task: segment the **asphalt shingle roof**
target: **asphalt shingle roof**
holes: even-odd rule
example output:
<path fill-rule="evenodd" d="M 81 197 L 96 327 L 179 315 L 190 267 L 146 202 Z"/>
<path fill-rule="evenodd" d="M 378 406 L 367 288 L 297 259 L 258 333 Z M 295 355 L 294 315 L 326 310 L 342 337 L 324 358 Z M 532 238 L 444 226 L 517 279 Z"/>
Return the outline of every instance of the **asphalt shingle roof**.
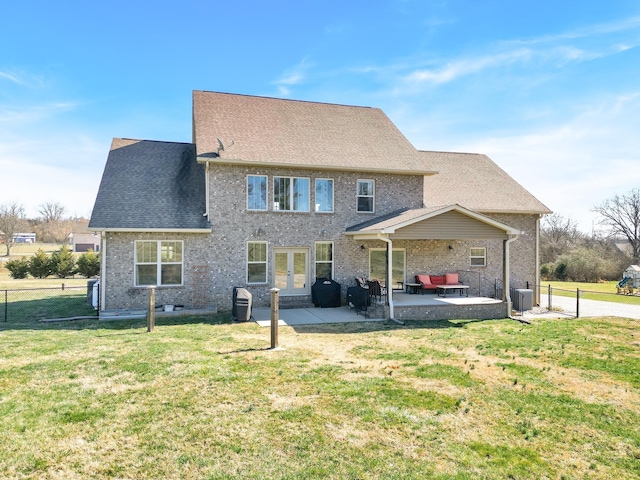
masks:
<path fill-rule="evenodd" d="M 424 203 L 425 207 L 457 204 L 474 211 L 485 213 L 511 213 L 544 214 L 553 213 L 549 209 L 517 182 L 486 155 L 480 154 L 420 151 L 425 168 L 439 171 L 437 175 L 424 177 Z"/>
<path fill-rule="evenodd" d="M 359 171 L 417 174 L 432 173 L 422 171 L 419 152 L 380 109 L 372 108 L 201 91 L 193 91 L 194 140 L 199 157 L 224 163 L 267 164 Z M 224 150 L 219 149 L 218 138 L 223 142 Z"/>
<path fill-rule="evenodd" d="M 211 226 L 203 215 L 205 211 L 205 166 L 196 162 L 195 145 L 186 143 L 164 142 L 114 138 L 112 143 L 89 225 L 90 229 L 207 229 Z"/>

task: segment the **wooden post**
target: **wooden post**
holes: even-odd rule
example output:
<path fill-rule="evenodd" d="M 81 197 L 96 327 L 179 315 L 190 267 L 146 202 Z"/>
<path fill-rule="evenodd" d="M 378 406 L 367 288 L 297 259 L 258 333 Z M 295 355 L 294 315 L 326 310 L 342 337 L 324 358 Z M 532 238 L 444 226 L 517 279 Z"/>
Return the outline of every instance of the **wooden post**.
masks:
<path fill-rule="evenodd" d="M 278 348 L 278 333 L 279 311 L 279 288 L 273 288 L 270 290 L 271 294 L 271 349 L 275 349 Z"/>
<path fill-rule="evenodd" d="M 579 318 L 580 314 L 579 310 L 580 304 L 580 290 L 581 289 L 577 288 L 576 295 L 576 318 Z"/>
<path fill-rule="evenodd" d="M 148 302 L 147 325 L 147 332 L 151 332 L 154 330 L 155 322 L 155 287 L 148 287 Z"/>

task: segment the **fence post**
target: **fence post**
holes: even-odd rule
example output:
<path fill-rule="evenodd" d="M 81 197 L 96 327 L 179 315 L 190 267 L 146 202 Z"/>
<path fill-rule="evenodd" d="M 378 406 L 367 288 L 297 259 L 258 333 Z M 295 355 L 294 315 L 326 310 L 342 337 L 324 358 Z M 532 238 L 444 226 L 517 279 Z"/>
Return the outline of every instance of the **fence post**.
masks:
<path fill-rule="evenodd" d="M 62 283 L 61 290 L 64 291 L 65 289 L 65 285 L 66 284 Z"/>
<path fill-rule="evenodd" d="M 579 318 L 579 306 L 580 290 L 581 289 L 577 288 L 576 305 L 576 318 Z"/>
<path fill-rule="evenodd" d="M 548 286 L 548 310 L 551 310 L 552 308 L 552 288 L 550 284 Z"/>
<path fill-rule="evenodd" d="M 155 287 L 148 287 L 148 302 L 147 325 L 147 332 L 152 332 L 154 328 L 155 324 Z"/>
<path fill-rule="evenodd" d="M 279 288 L 273 288 L 270 290 L 271 294 L 271 349 L 275 349 L 278 348 L 278 332 L 279 310 Z"/>

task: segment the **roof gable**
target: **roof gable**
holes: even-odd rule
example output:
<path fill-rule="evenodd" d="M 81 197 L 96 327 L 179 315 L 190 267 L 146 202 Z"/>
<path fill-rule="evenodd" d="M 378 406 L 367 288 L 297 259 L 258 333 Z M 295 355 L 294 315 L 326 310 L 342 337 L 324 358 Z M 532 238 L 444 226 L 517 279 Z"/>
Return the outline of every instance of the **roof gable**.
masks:
<path fill-rule="evenodd" d="M 376 108 L 352 106 L 201 91 L 193 91 L 194 141 L 199 159 L 214 162 L 290 166 L 302 168 L 319 168 L 375 172 L 376 171 L 420 175 L 435 173 L 423 169 L 419 153 L 382 111 Z"/>
<path fill-rule="evenodd" d="M 485 239 L 506 238 L 510 235 L 518 235 L 520 231 L 502 223 L 458 205 L 451 205 L 442 207 L 427 207 L 420 209 L 403 210 L 347 228 L 346 234 L 360 236 L 383 234 L 391 236 L 395 239 Z"/>
<path fill-rule="evenodd" d="M 101 230 L 209 230 L 210 226 L 203 215 L 205 211 L 205 167 L 195 161 L 195 148 L 192 144 L 124 139 L 114 139 L 107 160 L 88 229 Z"/>
<path fill-rule="evenodd" d="M 486 213 L 507 213 L 550 214 L 550 210 L 502 169 L 486 155 L 479 154 L 421 151 L 422 158 L 429 168 L 438 171 L 438 174 L 424 179 L 424 205 L 430 206 L 456 203 L 474 211 Z"/>

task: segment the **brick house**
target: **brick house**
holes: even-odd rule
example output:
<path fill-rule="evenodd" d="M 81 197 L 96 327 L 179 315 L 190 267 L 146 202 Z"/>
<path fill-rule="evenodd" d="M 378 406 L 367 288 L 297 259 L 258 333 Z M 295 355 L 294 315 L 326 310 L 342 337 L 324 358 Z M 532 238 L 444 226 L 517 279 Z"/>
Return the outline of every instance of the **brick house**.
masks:
<path fill-rule="evenodd" d="M 101 308 L 144 308 L 147 287 L 155 284 L 158 304 L 181 304 L 188 308 L 211 306 L 230 310 L 233 286 L 245 287 L 252 293 L 254 305 L 269 305 L 269 289 L 278 286 L 282 308 L 311 305 L 311 286 L 316 278 L 331 277 L 345 288 L 355 284 L 354 277 L 378 278 L 397 289 L 420 273 L 458 272 L 463 283 L 476 284 L 478 296 L 497 282 L 503 286 L 505 302 L 499 316 L 507 315 L 509 285 L 538 284 L 539 219 L 551 211 L 484 155 L 418 151 L 380 109 L 200 91 L 193 92 L 193 143 L 113 139 L 89 226 L 102 234 Z M 394 316 L 392 294 L 388 316 Z"/>

